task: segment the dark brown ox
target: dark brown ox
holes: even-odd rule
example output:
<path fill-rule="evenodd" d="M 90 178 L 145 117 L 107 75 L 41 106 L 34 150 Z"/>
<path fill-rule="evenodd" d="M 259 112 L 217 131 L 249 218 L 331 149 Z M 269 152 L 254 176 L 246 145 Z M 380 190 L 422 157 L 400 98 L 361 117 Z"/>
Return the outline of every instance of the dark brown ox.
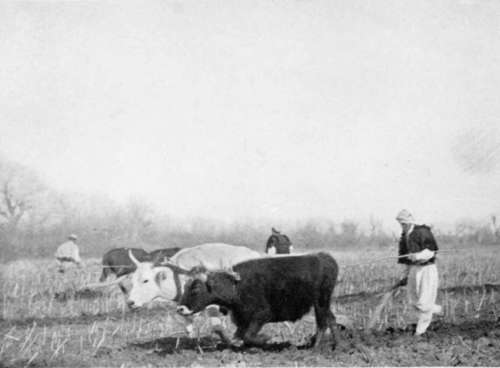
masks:
<path fill-rule="evenodd" d="M 210 304 L 215 304 L 228 309 L 237 328 L 234 338 L 240 338 L 248 345 L 263 345 L 269 337 L 258 334 L 264 324 L 272 322 L 295 321 L 304 316 L 310 309 L 314 308 L 317 330 L 311 341 L 312 345 L 319 346 L 327 328 L 331 329 L 335 348 L 337 330 L 335 317 L 330 309 L 331 297 L 337 280 L 338 266 L 333 257 L 325 253 L 305 255 L 263 258 L 246 261 L 233 266 L 234 272 L 221 271 L 205 273 L 203 277 L 199 277 L 187 283 L 178 310 L 179 314 L 188 315 L 201 311 Z"/>

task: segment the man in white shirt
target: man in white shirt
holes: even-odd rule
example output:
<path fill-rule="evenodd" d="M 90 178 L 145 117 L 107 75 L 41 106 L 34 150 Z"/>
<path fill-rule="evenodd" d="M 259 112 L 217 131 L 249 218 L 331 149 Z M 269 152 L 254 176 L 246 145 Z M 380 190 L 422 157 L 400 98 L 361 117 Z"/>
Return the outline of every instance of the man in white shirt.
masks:
<path fill-rule="evenodd" d="M 416 308 L 418 315 L 418 320 L 415 332 L 416 336 L 422 335 L 427 329 L 431 322 L 433 313 L 441 313 L 442 309 L 441 306 L 435 304 L 438 290 L 438 271 L 435 263 L 438 247 L 433 235 L 429 227 L 425 225 L 416 225 L 413 216 L 406 210 L 401 210 L 396 217 L 402 228 L 402 233 L 399 245 L 399 256 L 409 255 L 407 256 L 398 258 L 398 263 L 407 265 L 406 276 L 403 283 L 408 283 L 408 292 L 409 302 Z"/>
<path fill-rule="evenodd" d="M 80 258 L 78 245 L 76 244 L 77 238 L 76 234 L 72 234 L 68 237 L 68 241 L 65 242 L 58 247 L 55 254 L 56 260 L 58 267 L 59 272 L 64 272 L 64 267 L 66 263 L 74 263 L 80 267 L 81 267 L 82 263 Z"/>

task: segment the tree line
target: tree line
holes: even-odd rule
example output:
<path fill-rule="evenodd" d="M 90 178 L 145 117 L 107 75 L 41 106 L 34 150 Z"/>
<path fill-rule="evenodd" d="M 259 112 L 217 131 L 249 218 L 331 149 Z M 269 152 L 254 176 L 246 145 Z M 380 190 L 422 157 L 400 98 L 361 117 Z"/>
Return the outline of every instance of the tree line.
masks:
<path fill-rule="evenodd" d="M 150 250 L 163 247 L 188 246 L 209 242 L 223 242 L 248 246 L 262 252 L 273 225 L 269 222 L 245 220 L 237 221 L 229 224 L 205 218 L 194 217 L 183 219 L 158 214 L 152 205 L 140 198 L 131 198 L 127 204 L 118 204 L 106 197 L 94 195 L 71 195 L 59 193 L 48 186 L 30 169 L 0 156 L 0 262 L 20 258 L 52 257 L 58 245 L 64 241 L 70 232 L 78 235 L 81 253 L 85 257 L 99 257 L 107 250 L 117 247 L 138 247 Z M 366 247 L 393 247 L 400 234 L 389 234 L 384 230 L 381 222 L 372 216 L 367 229 L 354 220 L 347 220 L 337 223 L 327 219 L 313 219 L 301 222 L 282 230 L 289 236 L 297 249 L 354 249 Z M 452 244 L 500 244 L 500 233 L 494 215 L 487 224 L 465 220 L 457 223 L 454 232 L 442 233 L 437 229 L 433 229 L 439 241 Z"/>

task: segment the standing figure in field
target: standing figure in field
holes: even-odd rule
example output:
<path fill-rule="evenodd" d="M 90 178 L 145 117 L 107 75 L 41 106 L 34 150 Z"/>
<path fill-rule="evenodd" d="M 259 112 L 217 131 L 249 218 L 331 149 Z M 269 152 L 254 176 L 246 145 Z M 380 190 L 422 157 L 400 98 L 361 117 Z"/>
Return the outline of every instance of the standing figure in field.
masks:
<path fill-rule="evenodd" d="M 78 245 L 76 244 L 77 238 L 76 234 L 72 234 L 68 236 L 68 240 L 59 246 L 56 251 L 55 256 L 59 272 L 63 273 L 65 269 L 65 265 L 68 263 L 75 263 L 79 267 L 83 266 L 80 258 Z"/>
<path fill-rule="evenodd" d="M 278 254 L 288 254 L 292 252 L 293 248 L 292 244 L 288 236 L 279 232 L 279 231 L 272 227 L 272 233 L 267 242 L 266 247 L 266 253 L 271 255 Z"/>
<path fill-rule="evenodd" d="M 413 216 L 406 210 L 401 210 L 396 217 L 402 228 L 402 233 L 399 245 L 399 254 L 398 263 L 407 265 L 405 278 L 401 282 L 407 284 L 409 301 L 415 308 L 418 314 L 418 319 L 415 332 L 416 336 L 422 335 L 426 330 L 430 324 L 434 313 L 441 313 L 442 309 L 441 306 L 435 304 L 438 290 L 438 271 L 435 263 L 438 247 L 430 228 L 425 225 L 416 225 Z"/>

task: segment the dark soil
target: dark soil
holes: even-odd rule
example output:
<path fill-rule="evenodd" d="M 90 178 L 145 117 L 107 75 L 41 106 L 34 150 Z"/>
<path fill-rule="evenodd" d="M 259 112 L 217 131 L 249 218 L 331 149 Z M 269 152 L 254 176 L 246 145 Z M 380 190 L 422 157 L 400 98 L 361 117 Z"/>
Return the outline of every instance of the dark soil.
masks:
<path fill-rule="evenodd" d="M 164 338 L 129 344 L 124 350 L 133 355 L 147 352 L 149 357 L 147 361 L 151 363 L 174 360 L 176 364 L 187 365 L 200 361 L 208 365 L 230 365 L 244 362 L 248 365 L 280 366 L 299 365 L 405 365 L 430 365 L 434 366 L 467 365 L 498 365 L 500 361 L 500 320 L 494 321 L 481 320 L 464 322 L 459 324 L 450 324 L 438 321 L 432 325 L 424 336 L 414 338 L 412 326 L 405 329 L 393 329 L 365 334 L 360 331 L 341 331 L 338 346 L 333 351 L 329 340 L 319 349 L 306 349 L 287 343 L 269 344 L 262 348 L 224 345 L 217 338 L 205 337 L 200 339 L 178 338 Z"/>
<path fill-rule="evenodd" d="M 85 358 L 68 348 L 64 356 L 54 360 L 37 360 L 36 366 L 120 366 L 125 363 L 129 366 L 259 366 L 374 366 L 454 366 L 458 365 L 475 366 L 500 366 L 500 320 L 478 320 L 452 324 L 436 320 L 423 337 L 414 337 L 411 325 L 405 329 L 389 328 L 383 331 L 376 331 L 366 334 L 361 331 L 340 330 L 337 348 L 333 351 L 329 335 L 320 349 L 305 349 L 288 342 L 281 342 L 267 345 L 263 347 L 232 346 L 224 344 L 217 338 L 212 336 L 203 336 L 197 339 L 185 337 L 165 337 L 135 341 L 117 341 L 104 345 L 94 354 L 85 354 Z M 9 366 L 24 366 L 27 361 L 14 361 Z"/>
<path fill-rule="evenodd" d="M 162 336 L 154 339 L 147 335 L 143 338 L 110 338 L 96 351 L 80 352 L 78 338 L 74 345 L 69 345 L 63 355 L 52 360 L 48 357 L 42 356 L 34 362 L 36 366 L 121 366 L 124 362 L 128 366 L 283 366 L 412 366 L 500 366 L 500 319 L 495 307 L 500 286 L 487 284 L 478 286 L 462 286 L 440 289 L 447 294 L 470 295 L 484 292 L 495 296 L 488 308 L 483 308 L 482 314 L 472 315 L 459 310 L 452 322 L 436 316 L 427 332 L 422 337 L 413 337 L 413 326 L 402 328 L 391 327 L 365 334 L 362 330 L 343 330 L 339 332 L 338 344 L 333 351 L 329 335 L 320 349 L 306 349 L 296 334 L 305 332 L 305 339 L 315 327 L 297 328 L 295 334 L 280 335 L 285 329 L 271 323 L 265 327 L 273 336 L 273 343 L 260 347 L 236 346 L 225 344 L 216 336 L 202 336 L 196 339 L 185 337 Z M 117 325 L 129 323 L 138 317 L 151 321 L 161 321 L 170 311 L 167 306 L 158 306 L 151 309 L 142 309 L 135 311 L 117 311 L 112 313 L 59 318 L 34 318 L 19 320 L 0 320 L 0 331 L 8 331 L 11 327 L 27 328 L 35 323 L 40 327 L 46 326 L 57 330 L 72 326 L 72 330 L 88 334 L 88 327 L 96 321 L 109 320 Z M 382 291 L 377 293 L 363 293 L 337 297 L 334 302 L 339 304 L 355 301 L 363 304 L 372 296 L 381 295 Z M 9 366 L 26 366 L 27 360 L 9 361 Z M 370 303 L 378 301 L 374 297 Z M 82 294 L 90 297 L 94 294 Z"/>

